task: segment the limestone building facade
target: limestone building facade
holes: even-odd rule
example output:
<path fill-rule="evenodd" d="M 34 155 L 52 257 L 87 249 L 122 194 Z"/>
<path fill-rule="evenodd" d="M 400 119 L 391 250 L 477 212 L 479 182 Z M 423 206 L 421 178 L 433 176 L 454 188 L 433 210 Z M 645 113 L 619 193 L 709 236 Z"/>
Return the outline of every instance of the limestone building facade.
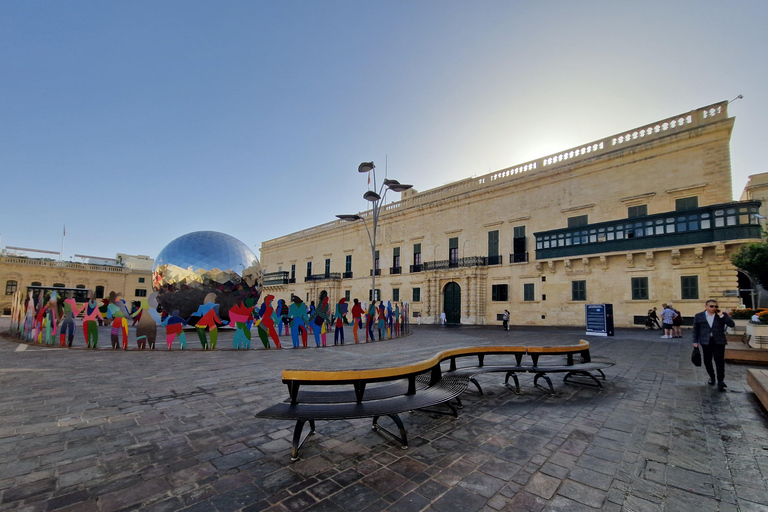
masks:
<path fill-rule="evenodd" d="M 443 311 L 450 322 L 481 325 L 498 323 L 505 309 L 511 312 L 511 325 L 584 325 L 585 304 L 613 303 L 615 326 L 633 326 L 650 308 L 670 301 L 689 320 L 707 298 L 714 297 L 726 308 L 740 304 L 738 274 L 728 258 L 740 245 L 760 240 L 760 200 L 733 201 L 731 195 L 730 140 L 734 119 L 727 115 L 727 102 L 721 102 L 502 170 L 421 192 L 405 191 L 399 201 L 386 205 L 379 216 L 377 243 L 377 289 L 381 300 L 409 301 L 411 316 L 420 315 L 423 323 L 437 323 Z M 372 267 L 370 243 L 363 223 L 336 221 L 263 242 L 260 257 L 265 273 L 265 292 L 288 300 L 292 294 L 317 302 L 323 293 L 335 301 L 344 296 L 369 301 Z M 359 215 L 370 220 L 370 211 Z"/>
<path fill-rule="evenodd" d="M 149 270 L 138 264 L 133 268 L 128 266 L 91 264 L 66 261 L 55 261 L 51 259 L 22 257 L 15 255 L 2 255 L 0 259 L 0 284 L 4 285 L 3 292 L 0 296 L 0 314 L 10 315 L 13 296 L 17 290 L 26 290 L 28 286 L 36 286 L 70 288 L 82 288 L 94 291 L 99 298 L 106 298 L 112 290 L 121 294 L 128 304 L 145 298 L 152 293 L 152 273 L 150 264 Z"/>

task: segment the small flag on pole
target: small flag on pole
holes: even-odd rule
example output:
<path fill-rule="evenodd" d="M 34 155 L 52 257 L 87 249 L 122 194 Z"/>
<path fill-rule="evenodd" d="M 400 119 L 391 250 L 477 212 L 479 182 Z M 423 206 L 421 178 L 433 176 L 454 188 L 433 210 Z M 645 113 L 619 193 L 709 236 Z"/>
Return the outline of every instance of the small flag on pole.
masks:
<path fill-rule="evenodd" d="M 368 187 L 370 188 L 371 177 L 371 173 L 369 171 L 368 173 Z"/>
<path fill-rule="evenodd" d="M 63 231 L 63 236 L 66 236 L 66 228 L 64 224 Z"/>

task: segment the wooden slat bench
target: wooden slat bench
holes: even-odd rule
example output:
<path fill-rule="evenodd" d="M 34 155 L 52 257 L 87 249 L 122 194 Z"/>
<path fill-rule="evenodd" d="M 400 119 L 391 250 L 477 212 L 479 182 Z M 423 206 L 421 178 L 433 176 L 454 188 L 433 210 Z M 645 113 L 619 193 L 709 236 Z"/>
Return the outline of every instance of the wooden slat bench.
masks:
<path fill-rule="evenodd" d="M 461 408 L 460 395 L 467 389 L 469 382 L 473 382 L 482 396 L 482 389 L 474 376 L 490 372 L 502 372 L 506 374 L 505 385 L 514 377 L 515 389 L 519 394 L 518 373 L 534 373 L 534 385 L 542 377 L 549 383 L 550 392 L 555 392 L 547 373 L 566 372 L 565 381 L 572 375 L 588 376 L 602 387 L 592 372 L 597 371 L 605 378 L 602 369 L 614 365 L 610 360 L 595 361 L 590 358 L 588 342 L 581 340 L 578 345 L 547 347 L 501 346 L 468 347 L 445 350 L 430 358 L 413 364 L 389 368 L 354 370 L 284 370 L 282 376 L 283 383 L 287 384 L 289 397 L 285 402 L 274 405 L 259 412 L 256 417 L 296 421 L 292 443 L 291 460 L 297 460 L 302 446 L 315 431 L 315 421 L 372 418 L 372 428 L 396 439 L 404 449 L 408 447 L 407 433 L 399 414 L 410 411 L 421 410 L 459 416 L 453 401 Z M 514 358 L 503 364 L 485 365 L 486 356 L 510 356 Z M 378 421 L 381 416 L 390 417 L 399 430 L 397 434 L 381 426 Z M 477 366 L 458 367 L 456 361 L 466 357 L 477 357 Z M 540 356 L 552 356 L 566 355 L 563 361 L 540 361 Z M 451 412 L 432 409 L 437 406 L 447 406 Z M 304 425 L 309 422 L 309 432 L 303 435 Z M 573 361 L 576 354 L 582 355 L 580 361 Z M 448 362 L 448 368 L 444 372 L 441 364 Z M 522 360 L 527 354 L 531 362 Z M 328 389 L 316 389 L 320 386 Z"/>
<path fill-rule="evenodd" d="M 468 386 L 468 379 L 443 375 L 440 366 L 441 359 L 439 355 L 414 364 L 399 367 L 363 370 L 310 371 L 302 370 L 284 370 L 282 378 L 289 391 L 289 400 L 258 412 L 257 417 L 276 419 L 295 420 L 296 424 L 292 444 L 292 460 L 298 459 L 299 451 L 309 436 L 315 432 L 315 420 L 354 419 L 372 417 L 372 429 L 385 433 L 399 441 L 404 449 L 408 447 L 407 434 L 399 413 L 443 405 L 449 406 L 452 416 L 459 417 L 452 403 Z M 399 431 L 399 435 L 379 425 L 378 420 L 383 415 L 392 419 Z M 314 390 L 310 391 L 301 388 L 307 386 L 347 387 L 346 389 Z M 304 425 L 309 421 L 310 431 L 302 437 Z M 383 382 L 387 383 L 379 386 L 368 385 Z"/>
<path fill-rule="evenodd" d="M 613 361 L 603 358 L 592 359 L 589 350 L 590 345 L 586 340 L 580 340 L 579 344 L 570 346 L 557 346 L 529 347 L 527 352 L 531 359 L 533 365 L 528 371 L 535 374 L 534 385 L 538 386 L 538 381 L 541 377 L 548 383 L 550 392 L 554 394 L 554 388 L 550 379 L 547 374 L 554 373 L 566 373 L 562 381 L 566 382 L 571 376 L 583 376 L 592 379 L 598 388 L 603 386 L 592 372 L 598 372 L 604 380 L 605 376 L 602 370 L 614 365 Z M 540 361 L 540 356 L 557 356 L 566 355 L 565 361 L 553 361 L 548 357 L 545 361 Z M 578 353 L 581 357 L 578 362 L 573 359 Z"/>

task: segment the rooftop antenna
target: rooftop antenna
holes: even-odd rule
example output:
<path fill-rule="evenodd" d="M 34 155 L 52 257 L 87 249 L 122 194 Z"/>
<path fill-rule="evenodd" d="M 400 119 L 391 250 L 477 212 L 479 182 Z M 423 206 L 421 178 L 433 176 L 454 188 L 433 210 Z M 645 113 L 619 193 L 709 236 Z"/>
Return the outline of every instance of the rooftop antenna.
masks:
<path fill-rule="evenodd" d="M 743 99 L 743 95 L 741 94 L 740 93 L 737 97 L 729 101 L 728 104 L 729 104 L 739 99 Z"/>

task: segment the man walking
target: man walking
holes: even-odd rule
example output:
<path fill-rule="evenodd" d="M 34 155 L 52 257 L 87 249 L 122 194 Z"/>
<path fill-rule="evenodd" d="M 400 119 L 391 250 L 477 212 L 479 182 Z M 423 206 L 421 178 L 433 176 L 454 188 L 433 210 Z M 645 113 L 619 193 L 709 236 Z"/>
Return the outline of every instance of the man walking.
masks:
<path fill-rule="evenodd" d="M 670 305 L 666 304 L 662 304 L 663 309 L 662 314 L 662 324 L 664 331 L 664 335 L 661 336 L 661 338 L 669 339 L 673 338 L 673 320 L 677 315 Z"/>
<path fill-rule="evenodd" d="M 505 331 L 508 331 L 508 323 L 510 319 L 510 314 L 508 310 L 505 310 L 503 315 L 502 318 L 503 323 L 503 327 Z"/>
<path fill-rule="evenodd" d="M 724 356 L 726 343 L 725 326 L 734 327 L 734 322 L 729 315 L 730 311 L 720 311 L 717 301 L 711 299 L 706 302 L 705 311 L 695 314 L 693 322 L 693 343 L 694 347 L 702 346 L 704 365 L 709 375 L 708 385 L 714 385 L 716 378 L 719 391 L 725 391 L 726 387 L 724 380 Z M 714 358 L 716 373 L 712 363 Z"/>

